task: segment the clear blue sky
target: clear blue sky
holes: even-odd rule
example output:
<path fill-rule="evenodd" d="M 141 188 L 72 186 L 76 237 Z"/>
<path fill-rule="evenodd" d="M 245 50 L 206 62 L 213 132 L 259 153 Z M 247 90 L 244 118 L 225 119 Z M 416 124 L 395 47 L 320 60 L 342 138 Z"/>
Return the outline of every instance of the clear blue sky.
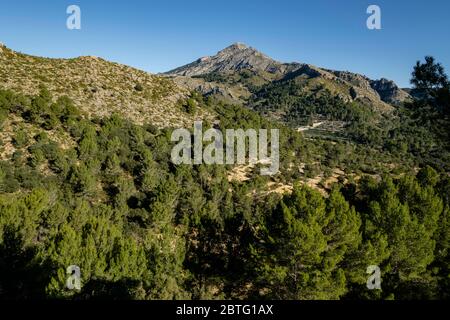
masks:
<path fill-rule="evenodd" d="M 401 86 L 409 86 L 410 73 L 414 62 L 426 55 L 433 55 L 450 71 L 450 0 L 407 1 L 403 0 L 310 0 L 306 1 L 296 0 L 229 0 L 225 1 L 201 0 L 127 0 L 38 0 L 6 0 L 0 2 L 0 41 L 15 50 L 35 55 L 51 57 L 73 57 L 83 55 L 94 55 L 156 73 L 168 70 L 192 61 L 202 56 L 211 55 L 234 42 L 243 42 L 280 61 L 289 62 L 294 61 L 310 63 L 319 66 L 362 73 L 372 78 L 386 77 L 394 80 Z M 369 4 L 379 4 L 382 14 L 382 30 L 367 30 L 366 25 L 366 10 Z M 69 31 L 66 27 L 66 8 L 72 4 L 80 5 L 82 15 L 82 29 Z"/>

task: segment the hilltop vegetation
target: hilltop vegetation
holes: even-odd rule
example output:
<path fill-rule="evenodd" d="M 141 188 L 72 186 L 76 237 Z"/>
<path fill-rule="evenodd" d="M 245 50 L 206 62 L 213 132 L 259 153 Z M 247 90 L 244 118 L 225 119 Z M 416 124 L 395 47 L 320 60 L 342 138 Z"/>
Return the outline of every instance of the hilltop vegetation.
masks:
<path fill-rule="evenodd" d="M 51 59 L 31 56 L 13 51 L 0 45 L 0 84 L 3 89 L 8 89 L 29 94 L 38 94 L 41 87 L 45 87 L 56 97 L 68 96 L 86 113 L 93 117 L 101 117 L 117 113 L 137 123 L 151 122 L 158 127 L 187 125 L 193 122 L 193 117 L 185 113 L 180 106 L 184 103 L 189 96 L 189 91 L 178 86 L 172 81 L 164 77 L 154 75 L 123 65 L 107 61 L 97 57 L 88 56 L 69 59 Z M 204 110 L 197 109 L 198 117 L 212 117 Z"/>

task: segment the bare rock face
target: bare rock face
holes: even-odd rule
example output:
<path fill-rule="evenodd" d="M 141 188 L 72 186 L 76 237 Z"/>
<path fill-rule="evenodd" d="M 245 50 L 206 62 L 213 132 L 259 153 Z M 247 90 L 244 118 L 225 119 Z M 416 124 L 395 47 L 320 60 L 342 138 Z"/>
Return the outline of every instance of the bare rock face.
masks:
<path fill-rule="evenodd" d="M 393 81 L 383 78 L 379 80 L 371 80 L 370 83 L 371 87 L 378 92 L 382 100 L 388 103 L 397 104 L 410 98 L 410 94 L 405 91 L 399 88 Z"/>
<path fill-rule="evenodd" d="M 346 71 L 330 71 L 334 74 L 339 78 L 343 80 L 344 80 L 352 85 L 357 87 L 368 91 L 372 91 L 373 90 L 370 84 L 370 79 L 362 75 Z"/>
<path fill-rule="evenodd" d="M 254 49 L 241 43 L 236 43 L 220 51 L 214 56 L 201 58 L 194 62 L 165 73 L 168 75 L 177 76 L 194 76 L 217 72 L 238 71 L 243 69 L 260 70 L 272 73 L 283 72 L 287 67 Z"/>
<path fill-rule="evenodd" d="M 371 80 L 366 76 L 346 71 L 330 71 L 339 78 L 349 83 L 353 86 L 352 89 L 351 94 L 353 98 L 365 96 L 368 98 L 373 99 L 377 98 L 386 103 L 393 104 L 397 104 L 406 100 L 410 99 L 410 95 L 405 91 L 399 88 L 394 81 L 383 78 L 378 80 Z"/>

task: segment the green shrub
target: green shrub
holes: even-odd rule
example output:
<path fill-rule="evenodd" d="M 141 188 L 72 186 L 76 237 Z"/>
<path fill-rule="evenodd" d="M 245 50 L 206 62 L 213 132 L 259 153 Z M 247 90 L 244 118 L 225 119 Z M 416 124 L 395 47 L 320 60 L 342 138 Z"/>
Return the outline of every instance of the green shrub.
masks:
<path fill-rule="evenodd" d="M 28 140 L 28 137 L 25 130 L 23 129 L 18 129 L 20 130 L 16 131 L 12 141 L 15 147 L 19 148 L 23 147 L 27 144 Z"/>

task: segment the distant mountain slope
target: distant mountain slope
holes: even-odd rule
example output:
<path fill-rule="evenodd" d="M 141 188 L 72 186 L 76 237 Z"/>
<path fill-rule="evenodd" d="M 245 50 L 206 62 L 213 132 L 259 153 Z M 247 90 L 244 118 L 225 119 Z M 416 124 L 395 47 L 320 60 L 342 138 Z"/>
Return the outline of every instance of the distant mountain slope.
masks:
<path fill-rule="evenodd" d="M 189 91 L 177 85 L 171 80 L 161 76 L 151 74 L 120 64 L 107 61 L 96 57 L 88 56 L 71 59 L 55 59 L 36 57 L 16 52 L 0 45 L 0 88 L 10 89 L 27 94 L 36 94 L 43 84 L 56 97 L 67 95 L 88 114 L 101 117 L 116 112 L 136 123 L 148 122 L 160 127 L 172 125 L 180 125 L 194 120 L 194 115 L 187 114 L 179 104 L 189 96 Z M 208 113 L 203 110 L 197 110 L 197 117 L 208 117 Z"/>
<path fill-rule="evenodd" d="M 318 85 L 347 101 L 356 101 L 384 112 L 392 109 L 391 104 L 397 104 L 409 98 L 409 94 L 400 88 L 392 81 L 386 79 L 372 80 L 360 74 L 344 71 L 337 71 L 320 68 L 312 65 L 299 63 L 283 63 L 276 61 L 253 48 L 240 43 L 236 43 L 220 51 L 214 56 L 201 58 L 191 63 L 167 72 L 165 74 L 173 77 L 176 82 L 189 88 L 198 90 L 207 95 L 211 94 L 236 102 L 244 103 L 251 96 L 266 85 L 274 81 L 283 81 L 288 79 L 299 78 L 303 83 L 304 90 L 316 90 Z"/>

